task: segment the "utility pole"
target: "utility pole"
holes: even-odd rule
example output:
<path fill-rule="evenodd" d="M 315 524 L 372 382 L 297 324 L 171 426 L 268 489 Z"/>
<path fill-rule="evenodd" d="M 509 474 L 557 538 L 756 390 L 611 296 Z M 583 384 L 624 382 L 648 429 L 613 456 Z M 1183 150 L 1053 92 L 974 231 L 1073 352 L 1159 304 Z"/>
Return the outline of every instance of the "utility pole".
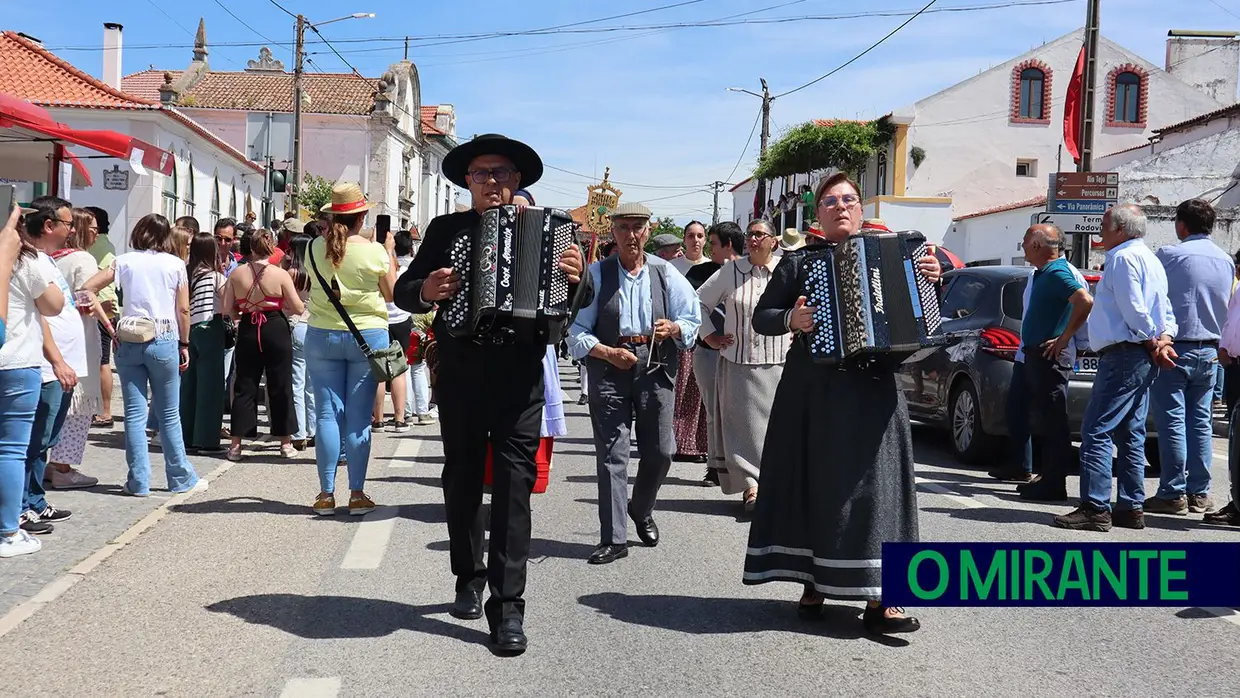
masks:
<path fill-rule="evenodd" d="M 719 220 L 719 197 L 720 191 L 724 183 L 720 181 L 717 181 L 712 184 L 713 192 L 713 202 L 712 225 L 718 224 Z"/>
<path fill-rule="evenodd" d="M 1085 63 L 1082 78 L 1082 120 L 1080 154 L 1078 172 L 1092 172 L 1092 153 L 1094 137 L 1095 107 L 1095 93 L 1100 15 L 1100 0 L 1088 0 L 1085 34 Z M 1087 270 L 1092 237 L 1088 235 L 1079 235 L 1074 251 L 1075 267 Z"/>
<path fill-rule="evenodd" d="M 301 153 L 301 130 L 303 58 L 304 54 L 304 36 L 306 21 L 303 15 L 298 14 L 296 20 L 295 58 L 293 100 L 294 98 L 293 155 L 291 182 L 294 188 L 290 198 L 292 210 L 296 213 L 300 211 L 299 203 L 302 180 Z"/>
<path fill-rule="evenodd" d="M 409 38 L 407 35 L 404 40 L 404 60 L 408 61 Z"/>
<path fill-rule="evenodd" d="M 772 101 L 767 82 L 764 78 L 760 78 L 762 89 L 762 104 L 760 144 L 760 157 L 764 157 L 767 151 L 769 136 L 770 112 L 770 105 Z M 766 209 L 767 199 L 765 181 L 759 179 L 758 186 L 758 199 L 764 212 Z"/>

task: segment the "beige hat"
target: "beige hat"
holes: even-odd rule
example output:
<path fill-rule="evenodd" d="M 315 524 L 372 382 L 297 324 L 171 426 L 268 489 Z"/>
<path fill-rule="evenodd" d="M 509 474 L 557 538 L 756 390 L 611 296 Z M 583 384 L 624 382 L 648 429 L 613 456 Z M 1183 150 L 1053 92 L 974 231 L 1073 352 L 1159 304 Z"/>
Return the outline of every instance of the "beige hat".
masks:
<path fill-rule="evenodd" d="M 802 234 L 794 228 L 789 228 L 784 231 L 779 243 L 779 247 L 783 250 L 788 251 L 799 249 L 805 246 L 806 242 Z"/>
<path fill-rule="evenodd" d="M 294 234 L 300 234 L 304 233 L 305 223 L 297 218 L 291 218 L 284 221 L 282 225 L 282 230 Z"/>
<path fill-rule="evenodd" d="M 643 218 L 648 220 L 652 218 L 652 214 L 650 210 L 640 203 L 634 202 L 619 204 L 610 214 L 611 219 L 626 218 Z"/>
<path fill-rule="evenodd" d="M 359 184 L 352 182 L 339 182 L 333 186 L 331 202 L 321 208 L 321 212 L 344 215 L 362 213 L 373 208 L 375 204 L 367 202 Z"/>

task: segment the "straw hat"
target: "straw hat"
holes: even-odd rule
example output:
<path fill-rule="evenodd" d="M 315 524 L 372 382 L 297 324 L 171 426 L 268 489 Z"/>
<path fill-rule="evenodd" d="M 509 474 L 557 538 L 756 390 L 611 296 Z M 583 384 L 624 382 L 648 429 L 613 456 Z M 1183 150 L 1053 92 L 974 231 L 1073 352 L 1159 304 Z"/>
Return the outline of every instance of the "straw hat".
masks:
<path fill-rule="evenodd" d="M 883 220 L 878 218 L 873 218 L 864 220 L 861 226 L 860 230 L 870 230 L 882 232 L 892 232 L 887 226 Z"/>
<path fill-rule="evenodd" d="M 321 208 L 321 212 L 335 214 L 355 214 L 364 212 L 373 208 L 375 204 L 367 202 L 359 184 L 352 182 L 339 182 L 333 186 L 331 202 Z"/>
<path fill-rule="evenodd" d="M 807 244 L 800 232 L 793 228 L 786 228 L 780 240 L 779 245 L 780 249 L 786 251 L 790 251 L 802 248 Z"/>

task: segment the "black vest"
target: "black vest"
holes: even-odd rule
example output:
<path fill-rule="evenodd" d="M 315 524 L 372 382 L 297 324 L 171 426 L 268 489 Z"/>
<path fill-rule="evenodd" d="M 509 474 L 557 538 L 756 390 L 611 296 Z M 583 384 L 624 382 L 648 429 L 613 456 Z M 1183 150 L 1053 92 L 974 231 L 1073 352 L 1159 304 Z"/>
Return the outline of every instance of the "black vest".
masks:
<path fill-rule="evenodd" d="M 620 275 L 623 271 L 617 255 L 605 259 L 600 265 L 601 286 L 598 293 L 597 312 L 594 334 L 605 346 L 616 346 L 620 337 Z M 649 274 L 652 308 L 651 316 L 652 324 L 660 319 L 667 319 L 667 292 L 666 285 L 667 263 L 646 253 L 646 264 Z M 663 369 L 671 379 L 675 379 L 679 363 L 678 347 L 674 339 L 666 339 L 651 348 L 657 360 L 663 363 Z M 653 327 L 648 331 L 653 333 Z"/>

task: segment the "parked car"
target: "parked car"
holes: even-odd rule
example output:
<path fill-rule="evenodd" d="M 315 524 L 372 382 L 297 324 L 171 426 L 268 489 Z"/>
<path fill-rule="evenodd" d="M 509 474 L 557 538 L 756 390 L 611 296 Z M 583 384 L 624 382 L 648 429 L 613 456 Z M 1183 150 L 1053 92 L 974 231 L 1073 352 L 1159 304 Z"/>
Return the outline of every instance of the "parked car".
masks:
<path fill-rule="evenodd" d="M 946 345 L 918 352 L 903 364 L 897 378 L 912 418 L 950 431 L 952 448 L 958 460 L 967 464 L 992 464 L 1007 438 L 1006 407 L 1016 352 L 1019 347 L 1024 293 L 1032 271 L 1028 267 L 988 266 L 957 269 L 944 275 L 944 289 L 941 306 Z M 1082 418 L 1089 400 L 1098 364 L 1098 355 L 1088 349 L 1080 350 L 1068 385 L 1067 408 L 1069 423 L 1074 438 L 1079 438 Z M 1147 459 L 1156 463 L 1158 446 L 1153 442 L 1146 447 Z M 1084 274 L 1092 292 L 1101 275 L 1092 271 Z M 1156 432 L 1151 418 L 1148 424 L 1149 438 L 1155 438 Z M 1038 427 L 1036 414 L 1033 428 Z"/>

